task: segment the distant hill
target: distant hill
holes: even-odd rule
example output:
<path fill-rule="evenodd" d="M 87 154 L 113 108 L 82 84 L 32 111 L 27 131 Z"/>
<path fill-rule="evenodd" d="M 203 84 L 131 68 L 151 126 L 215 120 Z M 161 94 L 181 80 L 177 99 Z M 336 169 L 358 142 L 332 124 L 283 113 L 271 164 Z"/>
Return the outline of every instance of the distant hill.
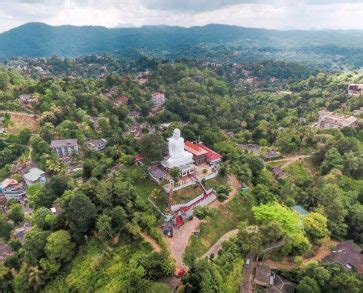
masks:
<path fill-rule="evenodd" d="M 240 60 L 275 58 L 275 59 L 304 61 L 303 56 L 324 56 L 328 55 L 346 58 L 351 56 L 363 54 L 363 30 L 284 31 L 250 28 L 246 28 L 235 26 L 211 24 L 206 26 L 186 28 L 169 26 L 145 26 L 138 28 L 117 28 L 111 29 L 95 26 L 51 26 L 41 23 L 29 23 L 0 34 L 0 57 L 4 58 L 15 57 L 45 57 L 54 55 L 72 57 L 97 53 L 117 53 L 121 55 L 125 55 L 133 50 L 142 54 L 165 58 L 228 58 Z"/>

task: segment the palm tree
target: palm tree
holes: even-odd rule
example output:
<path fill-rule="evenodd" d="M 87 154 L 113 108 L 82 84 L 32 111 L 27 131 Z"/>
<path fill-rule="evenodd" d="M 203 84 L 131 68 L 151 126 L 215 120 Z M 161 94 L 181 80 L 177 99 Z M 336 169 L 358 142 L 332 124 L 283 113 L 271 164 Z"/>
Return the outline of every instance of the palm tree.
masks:
<path fill-rule="evenodd" d="M 44 283 L 44 271 L 41 270 L 37 267 L 30 267 L 29 270 L 29 279 L 28 279 L 30 284 L 33 288 L 34 290 L 38 290 Z"/>

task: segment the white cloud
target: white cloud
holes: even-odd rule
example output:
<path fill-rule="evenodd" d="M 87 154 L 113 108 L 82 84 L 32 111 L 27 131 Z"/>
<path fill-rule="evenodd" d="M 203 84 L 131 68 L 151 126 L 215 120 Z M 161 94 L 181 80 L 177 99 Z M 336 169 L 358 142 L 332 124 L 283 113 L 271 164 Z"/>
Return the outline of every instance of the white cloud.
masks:
<path fill-rule="evenodd" d="M 27 22 L 43 22 L 54 25 L 68 24 L 77 25 L 100 25 L 109 27 L 130 26 L 137 26 L 151 24 L 163 24 L 185 26 L 202 25 L 210 23 L 218 23 L 231 24 L 249 27 L 260 27 L 280 29 L 292 28 L 299 29 L 324 28 L 339 28 L 343 29 L 358 28 L 363 29 L 363 0 L 232 0 L 0 0 L 0 32 Z"/>

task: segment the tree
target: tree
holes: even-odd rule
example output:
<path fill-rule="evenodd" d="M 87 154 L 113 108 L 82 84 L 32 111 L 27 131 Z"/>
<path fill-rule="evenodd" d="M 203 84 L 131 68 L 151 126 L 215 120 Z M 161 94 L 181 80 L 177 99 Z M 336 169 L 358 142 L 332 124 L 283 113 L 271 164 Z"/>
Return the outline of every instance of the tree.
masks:
<path fill-rule="evenodd" d="M 304 229 L 310 239 L 314 242 L 329 235 L 329 231 L 327 227 L 327 218 L 319 213 L 315 212 L 312 212 L 302 218 L 303 226 L 304 224 Z"/>
<path fill-rule="evenodd" d="M 32 219 L 33 224 L 38 225 L 36 226 L 43 230 L 49 229 L 49 228 L 46 221 L 46 216 L 51 214 L 51 211 L 47 208 L 43 207 L 39 207 L 34 213 Z"/>
<path fill-rule="evenodd" d="M 16 203 L 11 206 L 8 217 L 12 220 L 17 224 L 23 221 L 24 217 L 24 214 L 22 206 L 20 204 Z"/>
<path fill-rule="evenodd" d="M 19 142 L 24 145 L 28 144 L 29 141 L 32 134 L 30 130 L 26 128 L 24 129 L 22 129 L 19 134 Z"/>
<path fill-rule="evenodd" d="M 110 238 L 114 237 L 113 236 L 112 225 L 111 220 L 112 222 L 112 218 L 109 216 L 105 214 L 101 214 L 103 215 L 100 215 L 97 221 L 97 230 L 101 233 L 105 234 Z"/>
<path fill-rule="evenodd" d="M 166 252 L 156 253 L 158 252 L 154 252 L 146 256 L 143 256 L 139 261 L 141 266 L 145 269 L 145 278 L 152 280 L 158 280 L 164 277 L 170 276 L 174 273 L 175 269 L 175 263 L 169 256 Z"/>
<path fill-rule="evenodd" d="M 78 242 L 82 240 L 84 235 L 88 232 L 90 228 L 94 225 L 96 217 L 96 208 L 89 198 L 82 193 L 78 192 L 73 194 L 67 207 L 65 211 L 69 227 L 73 237 Z"/>
<path fill-rule="evenodd" d="M 53 262 L 63 264 L 68 262 L 71 260 L 74 253 L 75 244 L 71 240 L 71 236 L 69 232 L 64 230 L 59 230 L 54 232 L 47 237 L 47 242 L 45 246 L 45 252 L 49 260 Z"/>
<path fill-rule="evenodd" d="M 328 172 L 334 168 L 341 169 L 342 169 L 343 166 L 342 165 L 343 161 L 341 156 L 337 149 L 335 148 L 331 148 L 325 155 L 325 157 L 323 163 L 321 167 L 321 173 L 324 175 L 328 173 L 330 173 Z"/>
<path fill-rule="evenodd" d="M 44 255 L 44 248 L 46 244 L 47 238 L 50 233 L 51 232 L 45 231 L 43 231 L 36 227 L 35 227 L 29 231 L 26 236 L 24 245 L 23 247 L 26 253 L 25 257 L 29 263 L 36 264 Z"/>
<path fill-rule="evenodd" d="M 217 197 L 218 201 L 222 202 L 226 200 L 229 195 L 231 191 L 231 187 L 228 185 L 220 185 L 216 187 L 216 189 Z"/>
<path fill-rule="evenodd" d="M 263 184 L 257 184 L 255 188 L 254 188 L 252 192 L 256 199 L 257 203 L 261 204 L 261 203 L 263 204 L 274 201 L 276 200 L 274 196 L 267 186 Z"/>
<path fill-rule="evenodd" d="M 152 162 L 157 161 L 162 159 L 166 150 L 166 144 L 162 136 L 158 134 L 149 134 L 151 135 L 146 135 L 141 138 L 140 143 L 140 152 L 146 162 Z"/>
<path fill-rule="evenodd" d="M 175 167 L 173 167 L 169 172 L 169 174 L 172 178 L 175 181 L 173 182 L 178 182 L 179 178 L 181 174 L 181 172 L 179 168 Z"/>
<path fill-rule="evenodd" d="M 300 282 L 296 289 L 298 293 L 320 293 L 321 291 L 319 287 L 319 286 L 315 280 L 307 276 L 300 281 Z"/>
<path fill-rule="evenodd" d="M 9 239 L 11 235 L 11 232 L 13 228 L 13 224 L 9 223 L 5 217 L 4 216 L 2 212 L 0 212 L 0 238 Z"/>
<path fill-rule="evenodd" d="M 283 251 L 287 254 L 297 254 L 301 255 L 310 248 L 309 242 L 302 228 L 298 214 L 288 208 L 283 206 L 276 202 L 274 202 L 254 207 L 252 209 L 253 213 L 256 220 L 260 225 L 263 224 L 263 225 L 273 221 L 277 222 L 281 227 L 283 234 L 286 238 L 286 243 L 283 248 Z"/>
<path fill-rule="evenodd" d="M 44 272 L 38 267 L 30 267 L 29 270 L 29 280 L 28 280 L 30 285 L 35 291 L 39 290 L 41 286 L 45 283 L 44 276 Z"/>
<path fill-rule="evenodd" d="M 196 217 L 200 220 L 204 219 L 213 215 L 215 211 L 214 209 L 207 206 L 203 207 L 197 206 L 199 207 L 194 208 L 193 210 Z"/>

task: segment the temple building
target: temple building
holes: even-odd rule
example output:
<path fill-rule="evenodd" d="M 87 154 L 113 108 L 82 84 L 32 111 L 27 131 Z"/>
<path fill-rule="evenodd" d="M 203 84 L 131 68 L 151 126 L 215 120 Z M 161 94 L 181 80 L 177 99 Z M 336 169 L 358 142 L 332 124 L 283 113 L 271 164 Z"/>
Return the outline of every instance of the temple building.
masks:
<path fill-rule="evenodd" d="M 185 150 L 193 154 L 193 159 L 197 165 L 200 165 L 204 163 L 208 163 L 210 166 L 214 167 L 218 167 L 220 162 L 222 158 L 222 156 L 209 148 L 202 143 L 194 143 L 187 141 L 186 141 L 184 146 Z"/>

